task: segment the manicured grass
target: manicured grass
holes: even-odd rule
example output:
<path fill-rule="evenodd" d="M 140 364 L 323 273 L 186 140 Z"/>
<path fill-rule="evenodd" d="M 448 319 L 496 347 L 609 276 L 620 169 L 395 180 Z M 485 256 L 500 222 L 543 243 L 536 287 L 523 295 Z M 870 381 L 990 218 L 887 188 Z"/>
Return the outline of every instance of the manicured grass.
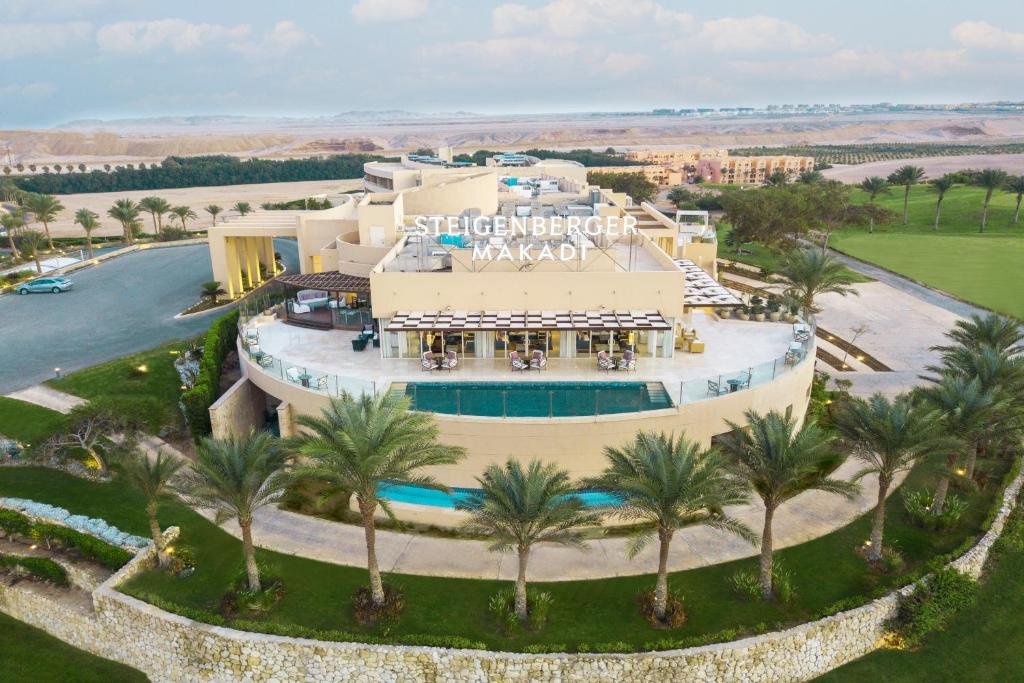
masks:
<path fill-rule="evenodd" d="M 993 195 L 985 234 L 978 233 L 984 193 L 981 188 L 959 186 L 948 192 L 942 206 L 942 217 L 939 230 L 933 230 L 935 194 L 928 186 L 914 186 L 910 196 L 908 225 L 902 225 L 902 188 L 893 188 L 892 194 L 879 197 L 875 202 L 897 214 L 894 221 L 877 226 L 874 235 L 860 228 L 833 235 L 831 245 L 852 256 L 878 265 L 987 308 L 1024 319 L 1024 299 L 1018 295 L 1024 288 L 1024 271 L 1019 267 L 1024 261 L 1024 222 L 1014 225 L 1012 219 L 1015 195 L 998 192 Z M 866 196 L 860 193 L 858 199 L 866 202 Z"/>
<path fill-rule="evenodd" d="M 64 427 L 66 420 L 64 416 L 54 411 L 22 401 L 5 397 L 0 397 L 0 434 L 26 444 L 37 444 Z"/>
<path fill-rule="evenodd" d="M 1020 617 L 1024 607 L 1024 547 L 1018 539 L 1017 545 L 1007 545 L 1005 553 L 993 559 L 994 565 L 981 587 L 976 604 L 957 615 L 947 628 L 930 636 L 922 649 L 913 652 L 888 650 L 875 652 L 817 679 L 823 683 L 858 683 L 863 681 L 912 682 L 925 681 L 1024 681 L 1024 659 L 1019 654 L 1024 648 L 1024 624 Z"/>
<path fill-rule="evenodd" d="M 757 243 L 745 243 L 740 254 L 736 253 L 735 248 L 728 246 L 727 241 L 732 228 L 728 223 L 720 222 L 717 226 L 719 237 L 719 243 L 718 258 L 742 263 L 766 269 L 770 272 L 776 271 L 778 263 L 782 255 L 780 251 Z M 871 282 L 871 278 L 851 270 L 847 269 L 854 283 Z"/>
<path fill-rule="evenodd" d="M 173 365 L 177 351 L 184 349 L 184 342 L 172 342 L 141 353 L 130 355 L 74 372 L 60 379 L 50 380 L 46 383 L 56 389 L 88 399 L 104 398 L 121 402 L 132 407 L 154 432 L 166 424 L 179 424 L 181 420 L 178 402 L 180 395 L 180 379 Z M 137 370 L 142 366 L 146 367 L 144 373 Z"/>
<path fill-rule="evenodd" d="M 624 577 L 601 580 L 532 584 L 534 590 L 549 590 L 555 599 L 548 627 L 541 633 L 528 632 L 505 637 L 487 612 L 488 599 L 508 582 L 397 575 L 388 578 L 405 589 L 407 606 L 399 621 L 386 627 L 389 635 L 463 636 L 497 649 L 519 650 L 533 643 L 561 644 L 572 650 L 580 645 L 621 641 L 638 648 L 665 638 L 696 638 L 728 629 L 755 630 L 807 620 L 838 601 L 883 589 L 899 579 L 871 574 L 854 551 L 868 535 L 869 519 L 865 516 L 826 536 L 777 554 L 793 575 L 798 597 L 790 606 L 740 600 L 731 592 L 726 579 L 739 569 L 754 570 L 755 558 L 673 574 L 670 584 L 685 596 L 689 621 L 672 633 L 653 629 L 637 614 L 636 594 L 653 586 L 653 576 Z M 285 581 L 286 595 L 262 620 L 278 623 L 383 636 L 386 632 L 360 627 L 351 616 L 351 596 L 366 580 L 365 569 L 338 566 L 261 550 L 258 558 Z M 157 572 L 141 575 L 123 588 L 134 595 L 152 595 L 190 608 L 216 611 L 222 596 L 241 567 L 240 543 L 179 503 L 161 506 L 161 524 L 182 526 L 182 543 L 193 547 L 199 568 L 193 576 L 182 580 Z M 131 533 L 146 534 L 146 523 L 140 498 L 120 483 L 96 484 L 44 469 L 0 469 L 0 495 L 22 496 L 65 507 L 74 512 L 103 518 Z M 956 549 L 987 513 L 992 490 L 970 495 L 973 504 L 958 532 L 938 536 L 910 525 L 898 495 L 889 500 L 888 537 L 914 568 L 930 557 Z M 910 486 L 918 487 L 928 478 L 923 470 L 912 473 Z"/>
<path fill-rule="evenodd" d="M 72 681 L 79 683 L 100 683 L 146 681 L 147 677 L 134 669 L 87 653 L 50 636 L 44 632 L 0 613 L 0 680 L 39 683 L 64 683 Z"/>

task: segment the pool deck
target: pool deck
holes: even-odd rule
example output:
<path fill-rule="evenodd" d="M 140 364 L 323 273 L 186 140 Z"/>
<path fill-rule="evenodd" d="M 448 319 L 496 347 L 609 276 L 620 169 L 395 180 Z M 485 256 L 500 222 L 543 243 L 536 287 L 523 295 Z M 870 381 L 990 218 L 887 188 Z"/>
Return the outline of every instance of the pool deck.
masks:
<path fill-rule="evenodd" d="M 460 365 L 452 372 L 422 370 L 419 359 L 382 358 L 380 349 L 352 350 L 351 341 L 358 333 L 342 330 L 314 330 L 289 325 L 277 320 L 252 320 L 249 325 L 258 329 L 260 349 L 287 364 L 302 368 L 312 375 L 324 374 L 338 377 L 339 385 L 374 386 L 378 390 L 389 383 L 475 381 L 553 382 L 614 381 L 661 381 L 674 400 L 678 400 L 682 383 L 690 382 L 683 400 L 694 400 L 707 392 L 706 384 L 691 382 L 721 376 L 723 380 L 744 373 L 751 367 L 767 364 L 766 372 L 772 373 L 772 361 L 783 357 L 792 338 L 792 324 L 781 322 L 751 322 L 719 319 L 702 313 L 694 313 L 692 323 L 707 349 L 701 355 L 678 350 L 672 358 L 638 357 L 636 372 L 608 372 L 598 369 L 594 358 L 576 359 L 550 358 L 544 371 L 512 371 L 506 359 L 460 358 Z M 777 370 L 780 374 L 786 369 L 780 359 Z"/>

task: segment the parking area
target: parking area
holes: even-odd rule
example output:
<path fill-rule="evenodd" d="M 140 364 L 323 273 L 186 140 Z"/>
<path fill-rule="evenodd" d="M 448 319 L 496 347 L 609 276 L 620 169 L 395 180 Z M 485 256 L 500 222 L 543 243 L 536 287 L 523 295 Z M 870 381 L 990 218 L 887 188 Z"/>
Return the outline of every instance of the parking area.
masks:
<path fill-rule="evenodd" d="M 0 298 L 0 395 L 41 382 L 53 376 L 54 368 L 70 371 L 146 349 L 167 341 L 188 337 L 203 331 L 217 312 L 175 320 L 175 316 L 197 300 L 203 283 L 213 278 L 207 245 L 192 245 L 135 252 L 69 275 L 76 285 L 70 292 L 59 294 L 6 295 Z M 274 244 L 290 269 L 298 266 L 294 241 L 279 240 Z"/>

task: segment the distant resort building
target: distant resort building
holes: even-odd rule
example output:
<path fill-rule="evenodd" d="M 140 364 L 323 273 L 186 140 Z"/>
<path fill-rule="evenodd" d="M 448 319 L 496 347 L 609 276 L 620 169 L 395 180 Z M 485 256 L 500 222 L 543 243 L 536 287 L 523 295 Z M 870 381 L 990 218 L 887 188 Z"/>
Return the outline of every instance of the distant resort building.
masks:
<path fill-rule="evenodd" d="M 815 161 L 813 157 L 803 157 L 787 155 L 753 156 L 749 157 L 731 156 L 727 149 L 706 149 L 694 147 L 690 148 L 666 150 L 649 149 L 629 150 L 624 155 L 627 160 L 646 163 L 654 166 L 619 167 L 618 171 L 641 172 L 651 180 L 661 185 L 677 185 L 699 177 L 705 182 L 742 185 L 754 185 L 763 184 L 767 178 L 777 171 L 782 171 L 794 178 L 803 172 L 814 169 Z"/>

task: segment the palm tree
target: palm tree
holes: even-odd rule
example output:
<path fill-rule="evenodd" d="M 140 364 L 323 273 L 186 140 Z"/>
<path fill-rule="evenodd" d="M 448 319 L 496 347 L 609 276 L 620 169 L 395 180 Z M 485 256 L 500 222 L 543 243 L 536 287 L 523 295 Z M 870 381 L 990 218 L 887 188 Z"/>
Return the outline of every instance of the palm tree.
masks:
<path fill-rule="evenodd" d="M 22 230 L 19 235 L 22 256 L 26 258 L 32 258 L 35 262 L 37 273 L 42 274 L 42 269 L 39 254 L 39 248 L 45 238 L 44 234 L 36 230 Z"/>
<path fill-rule="evenodd" d="M 891 401 L 879 392 L 867 399 L 853 398 L 842 402 L 834 417 L 836 429 L 852 446 L 854 456 L 866 465 L 855 477 L 855 481 L 872 474 L 878 476 L 878 494 L 873 516 L 870 543 L 867 553 L 869 559 L 875 562 L 882 560 L 886 496 L 897 474 L 911 469 L 916 462 L 955 450 L 955 441 L 943 433 L 940 415 L 936 410 L 914 403 L 908 395 L 902 394 Z"/>
<path fill-rule="evenodd" d="M 197 215 L 189 206 L 176 206 L 171 209 L 170 213 L 176 216 L 180 222 L 183 230 L 187 231 L 187 225 L 186 221 L 189 219 L 196 219 Z"/>
<path fill-rule="evenodd" d="M 801 172 L 797 178 L 797 182 L 801 184 L 813 185 L 822 181 L 824 177 L 820 171 L 816 170 L 806 170 Z"/>
<path fill-rule="evenodd" d="M 979 231 L 981 234 L 985 230 L 989 205 L 993 192 L 998 189 L 1002 189 L 1007 180 L 1007 173 L 1000 169 L 984 169 L 978 173 L 973 183 L 986 190 L 981 221 Z"/>
<path fill-rule="evenodd" d="M 217 217 L 223 210 L 219 205 L 212 204 L 205 207 L 205 211 L 211 215 L 213 221 L 213 225 L 216 225 L 216 221 Z"/>
<path fill-rule="evenodd" d="M 289 441 L 291 449 L 307 461 L 297 469 L 296 476 L 324 481 L 334 490 L 355 494 L 364 529 L 372 603 L 378 607 L 384 604 L 385 596 L 375 549 L 375 516 L 378 506 L 390 517 L 394 517 L 390 506 L 378 496 L 383 488 L 400 481 L 437 489 L 445 488 L 431 477 L 422 473 L 423 468 L 456 463 L 464 454 L 464 449 L 437 443 L 438 428 L 430 414 L 408 410 L 409 402 L 405 397 L 386 392 L 376 396 L 364 394 L 356 398 L 345 392 L 318 415 L 301 415 L 295 421 L 307 431 Z"/>
<path fill-rule="evenodd" d="M 243 217 L 252 211 L 251 205 L 247 202 L 237 202 L 232 208 L 237 212 Z"/>
<path fill-rule="evenodd" d="M 889 182 L 878 176 L 871 176 L 864 179 L 858 186 L 863 191 L 869 195 L 869 204 L 873 205 L 877 196 L 884 193 L 889 193 Z M 874 227 L 874 214 L 870 215 L 869 233 L 873 233 Z"/>
<path fill-rule="evenodd" d="M 925 403 L 935 409 L 941 411 L 946 433 L 959 438 L 966 446 L 968 460 L 963 469 L 955 470 L 959 455 L 955 450 L 947 456 L 946 470 L 942 475 L 936 487 L 931 509 L 933 514 L 940 514 L 943 510 L 951 474 L 972 478 L 978 448 L 986 430 L 991 427 L 1004 408 L 1003 404 L 999 403 L 994 389 L 986 389 L 979 378 L 970 378 L 951 373 L 939 377 L 935 383 L 920 389 L 920 394 Z"/>
<path fill-rule="evenodd" d="M 165 199 L 154 196 L 149 196 L 139 200 L 138 206 L 142 210 L 150 213 L 153 222 L 154 234 L 158 234 L 162 229 L 162 217 L 171 211 L 171 206 Z"/>
<path fill-rule="evenodd" d="M 480 489 L 457 504 L 458 509 L 469 512 L 471 519 L 462 527 L 469 533 L 486 536 L 490 539 L 489 549 L 498 552 L 517 552 L 518 566 L 514 603 L 516 616 L 522 623 L 528 619 L 527 571 L 531 549 L 537 544 L 548 543 L 583 548 L 585 543 L 579 528 L 597 523 L 601 516 L 585 509 L 582 500 L 574 494 L 574 487 L 566 471 L 558 469 L 556 465 L 533 460 L 525 467 L 517 460 L 509 459 L 503 467 L 492 463 L 477 480 Z"/>
<path fill-rule="evenodd" d="M 767 176 L 764 183 L 766 186 L 773 187 L 780 187 L 786 185 L 789 179 L 789 175 L 783 170 L 776 170 Z"/>
<path fill-rule="evenodd" d="M 192 506 L 215 510 L 215 523 L 220 524 L 230 519 L 237 519 L 242 535 L 243 552 L 250 591 L 261 591 L 261 585 L 252 536 L 253 516 L 256 510 L 277 500 L 285 490 L 289 477 L 285 470 L 290 456 L 269 432 L 251 432 L 247 435 L 222 439 L 205 438 L 197 446 L 195 459 L 183 477 L 181 487 Z"/>
<path fill-rule="evenodd" d="M 12 255 L 16 260 L 20 259 L 21 255 L 17 246 L 15 238 L 16 233 L 23 227 L 23 221 L 18 212 L 6 213 L 0 214 L 0 225 L 6 234 L 11 249 Z"/>
<path fill-rule="evenodd" d="M 1022 198 L 1024 198 L 1024 176 L 1013 176 L 1007 180 L 1005 190 L 1015 194 L 1015 209 L 1012 222 L 1016 225 L 1019 220 Z"/>
<path fill-rule="evenodd" d="M 992 313 L 983 317 L 973 313 L 969 319 L 959 319 L 952 329 L 944 334 L 953 344 L 930 347 L 931 350 L 945 354 L 958 348 L 974 350 L 989 346 L 1012 355 L 1024 351 L 1024 332 L 1018 322 L 1011 318 Z"/>
<path fill-rule="evenodd" d="M 209 299 L 211 303 L 216 303 L 218 298 L 226 293 L 219 281 L 209 281 L 202 284 L 202 298 Z"/>
<path fill-rule="evenodd" d="M 82 227 L 86 236 L 85 240 L 88 256 L 91 259 L 93 255 L 92 232 L 99 227 L 98 214 L 86 208 L 81 208 L 75 212 L 74 222 Z"/>
<path fill-rule="evenodd" d="M 125 198 L 116 201 L 112 207 L 108 210 L 107 214 L 116 220 L 121 224 L 126 242 L 129 244 L 134 244 L 134 230 L 138 223 L 138 219 L 140 211 L 140 206 L 130 199 Z"/>
<path fill-rule="evenodd" d="M 25 198 L 25 207 L 32 213 L 36 220 L 40 221 L 43 225 L 49 250 L 54 251 L 53 243 L 48 224 L 56 218 L 58 213 L 65 208 L 61 202 L 53 195 L 31 193 Z"/>
<path fill-rule="evenodd" d="M 925 171 L 923 168 L 911 165 L 905 165 L 896 169 L 888 178 L 888 182 L 895 185 L 899 185 L 904 187 L 904 198 L 903 221 L 904 225 L 908 224 L 909 212 L 909 197 L 911 186 L 916 184 L 925 178 Z"/>
<path fill-rule="evenodd" d="M 587 481 L 588 488 L 607 491 L 614 496 L 613 510 L 622 518 L 643 523 L 628 546 L 628 555 L 632 558 L 642 550 L 656 533 L 659 543 L 659 563 L 654 595 L 654 614 L 659 619 L 664 621 L 668 597 L 668 562 L 670 545 L 675 531 L 684 527 L 701 524 L 728 531 L 756 544 L 756 536 L 746 525 L 722 512 L 726 506 L 745 504 L 749 498 L 747 488 L 729 474 L 721 455 L 715 450 L 703 452 L 697 443 L 669 435 L 640 432 L 633 442 L 622 448 L 605 447 L 605 454 L 610 463 L 600 475 Z"/>
<path fill-rule="evenodd" d="M 946 174 L 938 178 L 930 180 L 929 183 L 936 193 L 937 198 L 934 221 L 933 230 L 937 230 L 939 226 L 941 207 L 945 194 L 954 187 L 956 183 L 955 177 L 951 174 Z"/>
<path fill-rule="evenodd" d="M 693 199 L 693 195 L 686 187 L 678 186 L 669 191 L 667 198 L 675 206 L 679 208 L 684 204 L 692 200 Z"/>
<path fill-rule="evenodd" d="M 166 553 L 164 540 L 157 517 L 157 507 L 160 501 L 174 498 L 175 488 L 179 475 L 188 461 L 170 456 L 159 450 L 152 459 L 139 450 L 131 450 L 121 459 L 122 475 L 130 486 L 143 495 L 145 501 L 146 511 L 150 526 L 152 540 L 157 551 L 158 563 L 160 567 L 166 567 L 170 561 Z"/>
<path fill-rule="evenodd" d="M 790 251 L 782 261 L 777 271 L 785 285 L 785 295 L 799 302 L 807 315 L 821 311 L 815 305 L 816 296 L 827 293 L 834 293 L 844 296 L 851 294 L 858 295 L 857 290 L 852 287 L 854 276 L 838 261 L 828 254 L 812 247 Z"/>
<path fill-rule="evenodd" d="M 843 462 L 846 456 L 833 447 L 835 438 L 811 422 L 799 429 L 789 409 L 784 414 L 773 410 L 762 416 L 752 410 L 745 413 L 746 426 L 727 421 L 732 431 L 719 437 L 721 446 L 735 475 L 748 482 L 765 506 L 760 562 L 760 580 L 763 597 L 770 600 L 773 593 L 773 516 L 780 506 L 805 491 L 816 490 L 852 497 L 858 490 L 857 484 L 836 479 L 830 476 Z"/>

